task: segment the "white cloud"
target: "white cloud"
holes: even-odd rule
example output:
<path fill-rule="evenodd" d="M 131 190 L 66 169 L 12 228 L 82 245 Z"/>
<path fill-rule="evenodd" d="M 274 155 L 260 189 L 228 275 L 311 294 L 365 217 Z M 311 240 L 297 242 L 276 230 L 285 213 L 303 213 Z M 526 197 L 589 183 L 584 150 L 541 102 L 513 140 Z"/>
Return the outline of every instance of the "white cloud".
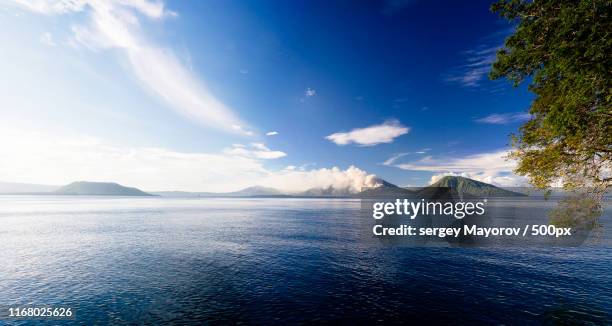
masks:
<path fill-rule="evenodd" d="M 266 135 L 267 136 L 271 136 L 278 135 L 278 132 L 276 131 L 269 131 L 271 132 L 267 132 Z"/>
<path fill-rule="evenodd" d="M 198 153 L 180 152 L 158 147 L 125 147 L 117 146 L 95 138 L 79 136 L 69 137 L 3 129 L 0 134 L 0 180 L 17 182 L 60 185 L 79 180 L 98 181 L 112 181 L 149 190 L 232 190 L 250 185 L 250 181 L 256 180 L 267 173 L 260 160 L 243 156 L 220 153 Z"/>
<path fill-rule="evenodd" d="M 490 124 L 505 124 L 524 121 L 530 120 L 531 116 L 529 113 L 519 112 L 514 113 L 492 114 L 475 120 L 476 122 Z"/>
<path fill-rule="evenodd" d="M 164 1 L 134 0 L 48 0 L 11 0 L 15 3 L 25 8 L 38 13 L 50 15 L 57 14 L 64 14 L 74 12 L 84 11 L 87 6 L 97 6 L 103 8 L 109 9 L 114 6 L 121 6 L 130 7 L 152 18 L 160 18 L 164 16 L 176 16 L 176 13 L 165 9 Z"/>
<path fill-rule="evenodd" d="M 235 124 L 231 126 L 235 131 L 239 131 L 238 132 L 248 136 L 253 136 L 254 134 L 255 133 L 249 130 L 246 130 L 245 128 L 240 125 L 237 125 Z"/>
<path fill-rule="evenodd" d="M 307 97 L 311 97 L 316 95 L 316 90 L 309 88 L 307 88 L 305 92 L 305 94 Z"/>
<path fill-rule="evenodd" d="M 228 148 L 223 151 L 225 154 L 246 157 L 261 159 L 275 159 L 280 158 L 286 156 L 286 153 L 279 151 L 274 151 L 269 149 L 265 144 L 261 143 L 251 143 L 249 147 L 241 144 L 235 144 L 230 148 Z"/>
<path fill-rule="evenodd" d="M 324 137 L 338 145 L 347 145 L 353 143 L 364 146 L 372 146 L 383 143 L 391 143 L 396 138 L 409 132 L 410 128 L 402 125 L 396 120 L 392 120 L 378 125 L 374 125 L 364 128 L 360 128 L 354 129 L 348 132 L 340 132 L 332 134 L 326 137 Z"/>
<path fill-rule="evenodd" d="M 71 44 L 80 44 L 91 50 L 121 49 L 127 57 L 132 71 L 143 87 L 165 101 L 176 111 L 200 124 L 230 132 L 236 132 L 249 135 L 253 133 L 243 127 L 235 128 L 244 125 L 231 109 L 215 96 L 171 51 L 155 44 L 146 37 L 146 32 L 140 23 L 140 16 L 155 20 L 159 20 L 167 16 L 176 16 L 176 14 L 166 9 L 162 1 L 134 0 L 74 0 L 70 1 L 54 0 L 12 0 L 24 8 L 43 14 L 65 14 L 82 11 L 89 13 L 89 22 L 87 26 L 77 25 L 72 27 L 74 38 Z"/>
<path fill-rule="evenodd" d="M 415 171 L 424 171 L 436 173 L 431 180 L 432 183 L 436 181 L 441 177 L 447 175 L 458 175 L 467 177 L 484 182 L 504 186 L 517 186 L 526 184 L 527 179 L 511 174 L 517 163 L 507 159 L 508 154 L 508 150 L 500 150 L 492 152 L 475 154 L 462 157 L 439 158 L 434 159 L 431 155 L 416 161 L 393 165 L 401 169 Z"/>
<path fill-rule="evenodd" d="M 515 162 L 507 160 L 508 150 L 500 150 L 494 152 L 469 155 L 465 157 L 457 157 L 434 159 L 430 156 L 427 156 L 421 160 L 395 165 L 401 169 L 419 171 L 444 172 L 468 172 L 491 171 L 512 171 L 515 165 Z"/>
<path fill-rule="evenodd" d="M 299 170 L 302 171 L 306 171 L 316 166 L 317 164 L 314 162 L 309 162 L 311 163 L 306 163 L 299 166 Z"/>
<path fill-rule="evenodd" d="M 421 155 L 426 153 L 432 149 L 428 148 L 425 148 L 418 151 L 412 152 L 408 152 L 398 153 L 393 155 L 382 163 L 382 165 L 388 166 L 392 166 L 401 158 L 407 155 L 413 154 L 417 154 Z"/>
<path fill-rule="evenodd" d="M 232 191 L 255 185 L 274 187 L 282 190 L 295 192 L 315 188 L 325 188 L 350 189 L 357 192 L 363 187 L 376 185 L 378 181 L 375 176 L 353 166 L 345 170 L 336 167 L 316 169 L 297 169 L 291 166 L 280 170 L 268 170 L 263 165 L 266 154 L 226 152 L 214 153 L 190 152 L 181 152 L 159 147 L 122 147 L 107 143 L 103 140 L 80 135 L 62 136 L 2 128 L 0 134 L 0 181 L 60 185 L 79 180 L 98 181 L 111 181 L 151 191 L 156 190 L 213 191 Z M 246 146 L 234 146 L 234 148 L 243 149 L 253 152 L 266 152 L 267 146 L 257 143 Z"/>
<path fill-rule="evenodd" d="M 500 46 L 489 47 L 481 46 L 474 50 L 465 51 L 463 54 L 467 62 L 455 68 L 445 77 L 445 81 L 458 84 L 464 87 L 473 88 L 480 86 L 481 82 L 483 81 L 490 70 L 491 64 L 495 61 L 496 53 Z"/>
<path fill-rule="evenodd" d="M 386 166 L 390 166 L 394 164 L 398 159 L 402 157 L 411 154 L 406 152 L 407 153 L 401 153 L 395 154 L 385 161 L 382 164 Z"/>
<path fill-rule="evenodd" d="M 431 150 L 429 148 L 425 148 L 423 149 L 422 149 L 418 151 L 415 152 L 415 154 L 425 154 L 429 151 Z"/>
<path fill-rule="evenodd" d="M 57 46 L 57 45 L 53 38 L 51 33 L 47 32 L 42 35 L 40 40 L 43 44 L 54 47 Z"/>
<path fill-rule="evenodd" d="M 255 148 L 262 151 L 269 151 L 269 150 L 266 145 L 262 143 L 258 143 L 254 142 L 255 143 L 251 143 L 250 145 Z"/>
<path fill-rule="evenodd" d="M 87 1 L 83 1 L 75 0 L 76 1 L 62 0 L 53 1 L 47 0 L 12 0 L 16 3 L 32 11 L 44 14 L 62 14 L 70 12 L 78 11 L 82 11 Z"/>

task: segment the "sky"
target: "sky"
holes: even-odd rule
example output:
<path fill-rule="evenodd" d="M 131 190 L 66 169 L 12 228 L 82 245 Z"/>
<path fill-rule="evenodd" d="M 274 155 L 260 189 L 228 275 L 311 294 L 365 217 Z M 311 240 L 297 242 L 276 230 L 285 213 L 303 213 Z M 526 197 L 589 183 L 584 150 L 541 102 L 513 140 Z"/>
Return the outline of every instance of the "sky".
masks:
<path fill-rule="evenodd" d="M 461 175 L 502 186 L 524 185 L 525 179 L 512 174 L 514 162 L 506 160 L 510 136 L 530 116 L 526 113 L 533 97 L 525 87 L 514 88 L 505 80 L 489 81 L 487 74 L 496 52 L 513 27 L 489 11 L 489 1 L 441 1 L 391 0 L 376 2 L 331 1 L 224 1 L 82 0 L 0 0 L 0 72 L 0 181 L 60 185 L 79 180 L 115 182 L 148 190 L 231 191 L 258 184 L 295 192 L 314 187 L 347 187 L 356 191 L 376 183 L 377 177 L 401 186 L 423 186 L 445 175 Z"/>

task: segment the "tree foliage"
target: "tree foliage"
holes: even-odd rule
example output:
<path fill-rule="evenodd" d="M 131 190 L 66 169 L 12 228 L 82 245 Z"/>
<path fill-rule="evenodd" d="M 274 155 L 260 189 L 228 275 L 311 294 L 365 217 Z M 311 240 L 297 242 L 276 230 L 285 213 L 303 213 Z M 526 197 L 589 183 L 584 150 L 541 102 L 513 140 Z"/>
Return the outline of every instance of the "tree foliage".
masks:
<path fill-rule="evenodd" d="M 524 82 L 529 83 L 529 88 L 536 96 L 530 107 L 531 120 L 524 124 L 517 135 L 513 135 L 513 150 L 511 156 L 519 162 L 515 172 L 528 177 L 534 186 L 546 189 L 560 180 L 566 189 L 589 187 L 602 194 L 610 188 L 612 181 L 612 61 L 612 0 L 585 0 L 581 1 L 559 0 L 530 1 L 522 0 L 501 0 L 491 6 L 492 11 L 515 24 L 514 33 L 506 39 L 504 48 L 499 50 L 490 75 L 491 79 L 506 78 L 516 86 Z"/>

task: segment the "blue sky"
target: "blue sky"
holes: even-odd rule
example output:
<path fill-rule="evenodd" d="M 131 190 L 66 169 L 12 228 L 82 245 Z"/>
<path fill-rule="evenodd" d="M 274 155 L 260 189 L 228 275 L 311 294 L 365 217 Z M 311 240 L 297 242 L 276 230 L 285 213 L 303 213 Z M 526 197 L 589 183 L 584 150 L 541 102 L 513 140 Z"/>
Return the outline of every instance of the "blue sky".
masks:
<path fill-rule="evenodd" d="M 505 81 L 488 81 L 486 74 L 495 52 L 512 28 L 489 11 L 490 1 L 402 1 L 360 2 L 338 1 L 176 1 L 116 0 L 102 1 L 0 1 L 0 14 L 2 18 L 0 68 L 5 76 L 0 82 L 4 166 L 0 181 L 59 184 L 77 180 L 115 181 L 148 189 L 233 190 L 256 183 L 294 190 L 317 186 L 349 186 L 357 189 L 372 180 L 372 174 L 399 185 L 424 185 L 444 174 L 460 174 L 502 185 L 516 185 L 525 181 L 511 174 L 513 164 L 503 159 L 511 134 L 525 118 L 532 97 L 525 88 L 514 89 Z"/>

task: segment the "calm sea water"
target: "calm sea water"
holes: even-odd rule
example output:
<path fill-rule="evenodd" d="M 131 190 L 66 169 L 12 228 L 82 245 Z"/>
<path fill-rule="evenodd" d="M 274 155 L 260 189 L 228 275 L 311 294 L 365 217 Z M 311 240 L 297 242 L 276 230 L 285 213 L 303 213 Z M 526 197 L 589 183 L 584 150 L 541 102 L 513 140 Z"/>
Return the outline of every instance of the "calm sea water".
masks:
<path fill-rule="evenodd" d="M 0 196 L 0 305 L 19 304 L 71 305 L 76 308 L 77 322 L 82 324 L 199 323 L 221 324 L 234 323 L 279 324 L 313 322 L 357 322 L 420 323 L 445 322 L 449 324 L 553 324 L 557 323 L 612 324 L 612 247 L 598 245 L 575 248 L 508 248 L 470 249 L 373 246 L 362 242 L 357 220 L 360 202 L 353 200 L 287 199 L 194 199 L 16 196 Z"/>

